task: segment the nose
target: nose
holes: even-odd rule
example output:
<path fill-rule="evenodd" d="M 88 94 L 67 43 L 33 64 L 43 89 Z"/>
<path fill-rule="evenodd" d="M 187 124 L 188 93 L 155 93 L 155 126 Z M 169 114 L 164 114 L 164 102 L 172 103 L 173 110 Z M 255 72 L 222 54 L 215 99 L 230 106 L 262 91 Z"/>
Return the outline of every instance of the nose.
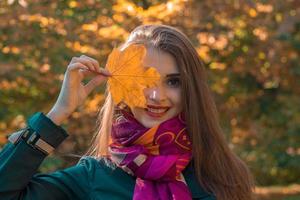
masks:
<path fill-rule="evenodd" d="M 160 86 L 156 86 L 158 87 L 146 88 L 145 91 L 145 96 L 148 101 L 156 103 L 159 103 L 165 100 L 166 98 L 166 92 L 163 90 L 165 89 Z"/>

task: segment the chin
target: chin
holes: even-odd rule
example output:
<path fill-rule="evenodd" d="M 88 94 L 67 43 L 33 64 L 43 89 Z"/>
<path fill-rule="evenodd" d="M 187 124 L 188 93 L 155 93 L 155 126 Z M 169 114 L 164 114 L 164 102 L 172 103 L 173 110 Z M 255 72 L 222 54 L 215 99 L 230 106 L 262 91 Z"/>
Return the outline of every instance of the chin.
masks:
<path fill-rule="evenodd" d="M 162 113 L 158 113 L 152 112 L 148 110 L 145 108 L 136 108 L 132 110 L 134 117 L 144 126 L 148 128 L 151 128 L 158 125 L 167 120 L 172 118 L 178 114 L 180 113 L 178 112 L 177 112 L 172 108 L 167 109 L 167 110 Z"/>
<path fill-rule="evenodd" d="M 141 120 L 137 119 L 142 125 L 148 128 L 151 128 L 156 126 L 167 120 L 168 119 L 154 120 L 146 118 L 142 118 Z"/>

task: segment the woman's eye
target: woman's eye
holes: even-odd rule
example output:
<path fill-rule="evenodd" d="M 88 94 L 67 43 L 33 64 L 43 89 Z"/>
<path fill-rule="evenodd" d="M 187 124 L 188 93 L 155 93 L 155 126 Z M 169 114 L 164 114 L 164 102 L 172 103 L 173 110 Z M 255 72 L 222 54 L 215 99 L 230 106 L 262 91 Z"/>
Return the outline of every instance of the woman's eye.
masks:
<path fill-rule="evenodd" d="M 167 85 L 171 87 L 179 87 L 180 85 L 180 79 L 178 78 L 170 78 L 166 80 Z"/>

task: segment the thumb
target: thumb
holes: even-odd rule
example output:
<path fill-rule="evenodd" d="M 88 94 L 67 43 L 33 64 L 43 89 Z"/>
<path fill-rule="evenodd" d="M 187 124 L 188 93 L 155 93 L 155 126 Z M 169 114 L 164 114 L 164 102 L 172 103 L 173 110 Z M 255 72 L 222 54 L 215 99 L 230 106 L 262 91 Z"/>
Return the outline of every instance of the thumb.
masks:
<path fill-rule="evenodd" d="M 87 95 L 89 95 L 91 92 L 93 90 L 99 85 L 104 82 L 105 79 L 107 79 L 107 77 L 101 76 L 96 76 L 96 77 L 92 79 L 84 86 L 86 90 Z"/>

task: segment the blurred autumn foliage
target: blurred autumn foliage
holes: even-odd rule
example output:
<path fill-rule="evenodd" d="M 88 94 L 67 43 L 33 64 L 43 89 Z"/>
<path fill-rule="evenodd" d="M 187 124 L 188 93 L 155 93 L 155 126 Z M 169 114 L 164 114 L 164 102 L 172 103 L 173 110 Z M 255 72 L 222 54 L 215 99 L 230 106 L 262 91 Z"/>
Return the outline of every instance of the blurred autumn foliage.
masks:
<path fill-rule="evenodd" d="M 300 0 L 250 0 L 246 1 L 230 0 L 211 0 L 207 1 L 187 0 L 131 0 L 124 0 L 46 1 L 9 0 L 0 2 L 0 146 L 6 144 L 6 135 L 24 126 L 27 118 L 35 112 L 39 111 L 48 112 L 57 98 L 65 70 L 72 57 L 84 54 L 96 58 L 104 67 L 109 51 L 126 39 L 131 30 L 140 24 L 155 23 L 172 25 L 187 34 L 206 64 L 211 86 L 220 112 L 221 122 L 231 148 L 247 163 L 254 174 L 259 185 L 300 183 L 300 102 Z M 103 99 L 103 88 L 98 88 L 78 111 L 63 126 L 69 131 L 70 138 L 62 144 L 59 152 L 81 154 L 87 149 L 96 123 L 96 116 Z M 68 165 L 72 162 L 68 157 L 55 155 L 48 157 L 40 171 L 49 171 Z"/>

